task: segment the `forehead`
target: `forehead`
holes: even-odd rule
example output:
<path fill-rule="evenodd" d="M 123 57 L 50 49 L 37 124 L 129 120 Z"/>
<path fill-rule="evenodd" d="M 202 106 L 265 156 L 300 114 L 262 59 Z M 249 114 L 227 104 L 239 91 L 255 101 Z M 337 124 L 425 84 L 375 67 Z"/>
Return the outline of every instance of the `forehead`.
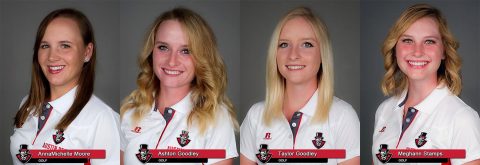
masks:
<path fill-rule="evenodd" d="M 440 35 L 440 33 L 438 23 L 434 18 L 427 16 L 425 17 L 419 18 L 419 19 L 415 21 L 409 26 L 408 27 L 403 34 L 412 35 Z"/>
<path fill-rule="evenodd" d="M 48 24 L 43 37 L 45 39 L 82 39 L 81 36 L 80 29 L 76 21 L 70 18 L 63 17 L 59 17 L 54 19 Z"/>
<path fill-rule="evenodd" d="M 297 16 L 288 20 L 287 20 L 282 28 L 280 35 L 280 38 L 307 38 L 316 38 L 315 33 L 313 29 L 312 23 L 310 22 L 306 19 L 303 17 Z"/>
<path fill-rule="evenodd" d="M 167 20 L 165 21 L 164 21 L 159 25 L 155 35 L 156 40 L 161 39 L 168 39 L 185 40 L 186 38 L 185 32 L 184 32 L 182 24 L 177 20 Z"/>

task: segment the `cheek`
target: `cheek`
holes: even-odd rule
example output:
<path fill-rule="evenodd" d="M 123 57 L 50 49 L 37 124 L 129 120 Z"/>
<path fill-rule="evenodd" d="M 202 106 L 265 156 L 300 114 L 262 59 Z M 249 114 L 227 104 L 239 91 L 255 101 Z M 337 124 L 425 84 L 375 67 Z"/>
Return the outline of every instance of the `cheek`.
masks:
<path fill-rule="evenodd" d="M 395 53 L 398 59 L 399 58 L 406 56 L 407 54 L 408 53 L 412 51 L 412 46 L 408 45 L 398 44 L 397 45 L 395 49 Z"/>
<path fill-rule="evenodd" d="M 433 60 L 440 60 L 444 58 L 444 51 L 443 47 L 433 46 L 425 48 L 426 52 L 428 52 Z"/>

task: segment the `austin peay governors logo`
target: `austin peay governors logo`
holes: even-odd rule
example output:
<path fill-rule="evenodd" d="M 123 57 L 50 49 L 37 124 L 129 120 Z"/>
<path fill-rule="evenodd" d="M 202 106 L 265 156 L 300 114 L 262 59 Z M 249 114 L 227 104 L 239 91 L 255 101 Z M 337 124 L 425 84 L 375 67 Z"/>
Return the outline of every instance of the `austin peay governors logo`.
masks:
<path fill-rule="evenodd" d="M 177 136 L 177 141 L 181 147 L 183 147 L 187 145 L 188 145 L 191 140 L 189 138 L 188 131 L 182 130 L 182 132 L 178 138 Z"/>
<path fill-rule="evenodd" d="M 322 132 L 316 132 L 316 137 L 315 135 L 314 140 L 312 140 L 313 145 L 318 149 L 322 148 L 324 145 L 326 141 L 322 140 L 324 139 L 323 134 Z"/>
<path fill-rule="evenodd" d="M 149 153 L 148 146 L 147 144 L 141 144 L 140 146 L 139 153 L 136 154 L 137 159 L 141 162 L 144 163 L 148 162 L 152 157 L 152 155 L 153 154 Z"/>
<path fill-rule="evenodd" d="M 52 135 L 54 143 L 58 145 L 59 144 L 65 139 L 64 136 L 64 131 L 60 130 L 56 130 L 58 131 L 56 133 Z"/>
<path fill-rule="evenodd" d="M 379 153 L 376 154 L 376 156 L 380 162 L 385 163 L 389 161 L 391 159 L 392 155 L 393 154 L 389 153 L 388 146 L 387 144 L 381 144 L 380 146 Z"/>
<path fill-rule="evenodd" d="M 259 153 L 255 155 L 260 162 L 265 163 L 269 161 L 271 159 L 272 155 L 273 154 L 269 153 L 268 145 L 266 144 L 261 144 L 260 146 Z"/>
<path fill-rule="evenodd" d="M 30 154 L 28 149 L 28 145 L 24 144 L 21 144 L 20 147 L 19 152 L 20 153 L 16 154 L 16 156 L 19 161 L 23 163 L 27 163 L 31 158 L 31 154 Z"/>
<path fill-rule="evenodd" d="M 420 136 L 416 139 L 415 138 L 415 143 L 418 148 L 422 147 L 425 143 L 426 144 L 427 141 L 426 138 L 427 133 L 425 132 L 421 132 Z"/>

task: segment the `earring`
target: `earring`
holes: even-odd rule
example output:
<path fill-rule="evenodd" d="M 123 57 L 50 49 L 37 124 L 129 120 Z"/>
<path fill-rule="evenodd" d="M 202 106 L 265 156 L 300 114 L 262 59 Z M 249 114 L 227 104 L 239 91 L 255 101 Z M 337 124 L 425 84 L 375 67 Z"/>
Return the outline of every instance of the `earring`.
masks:
<path fill-rule="evenodd" d="M 84 62 L 89 62 L 89 59 L 87 58 L 85 58 Z"/>

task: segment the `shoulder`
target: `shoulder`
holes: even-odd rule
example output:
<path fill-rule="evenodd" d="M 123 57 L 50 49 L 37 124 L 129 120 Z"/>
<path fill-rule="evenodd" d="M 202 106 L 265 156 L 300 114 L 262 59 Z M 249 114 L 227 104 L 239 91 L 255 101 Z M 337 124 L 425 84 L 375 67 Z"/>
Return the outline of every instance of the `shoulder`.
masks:
<path fill-rule="evenodd" d="M 354 118 L 358 118 L 356 112 L 350 104 L 339 98 L 335 97 L 334 96 L 330 110 L 329 117 L 329 118 L 333 118 L 338 119 L 339 117 Z"/>
<path fill-rule="evenodd" d="M 119 119 L 119 114 L 113 110 L 113 109 L 100 99 L 94 95 L 92 95 L 92 96 L 88 102 L 85 106 L 80 114 L 81 115 L 85 115 L 85 117 L 87 117 L 91 119 L 98 118 L 102 118 L 102 120 L 107 119 L 115 119 L 115 120 Z"/>
<path fill-rule="evenodd" d="M 251 122 L 258 123 L 263 117 L 265 106 L 265 102 L 263 101 L 255 103 L 251 106 L 245 118 L 246 121 L 247 119 Z"/>
<path fill-rule="evenodd" d="M 477 111 L 476 111 L 465 103 L 458 97 L 454 95 L 448 95 L 448 96 L 444 98 L 438 106 L 438 110 L 441 110 L 443 115 L 439 115 L 444 117 L 445 118 L 441 120 L 443 121 L 447 121 L 451 120 L 456 125 L 462 126 L 466 126 L 474 124 L 478 124 L 479 118 Z"/>

